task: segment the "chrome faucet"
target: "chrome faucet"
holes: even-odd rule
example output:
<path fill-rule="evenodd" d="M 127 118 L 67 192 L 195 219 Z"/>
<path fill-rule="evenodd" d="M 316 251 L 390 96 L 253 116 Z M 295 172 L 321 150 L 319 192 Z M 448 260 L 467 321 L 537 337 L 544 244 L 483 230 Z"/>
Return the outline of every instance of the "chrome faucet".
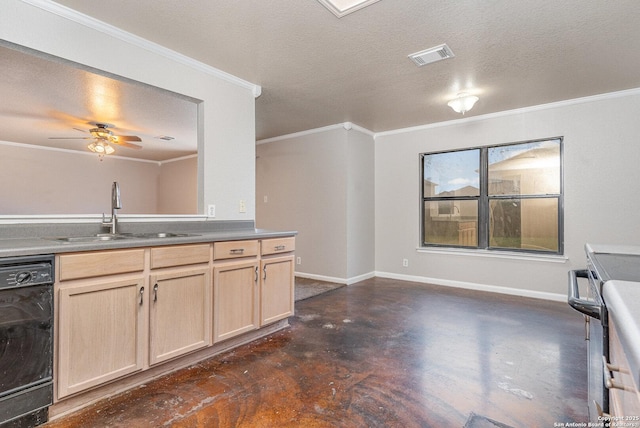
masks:
<path fill-rule="evenodd" d="M 110 227 L 110 234 L 117 234 L 117 219 L 116 210 L 122 208 L 120 194 L 120 190 L 118 182 L 113 182 L 112 186 L 111 201 L 111 215 L 108 221 L 104 213 L 102 219 L 102 227 Z"/>

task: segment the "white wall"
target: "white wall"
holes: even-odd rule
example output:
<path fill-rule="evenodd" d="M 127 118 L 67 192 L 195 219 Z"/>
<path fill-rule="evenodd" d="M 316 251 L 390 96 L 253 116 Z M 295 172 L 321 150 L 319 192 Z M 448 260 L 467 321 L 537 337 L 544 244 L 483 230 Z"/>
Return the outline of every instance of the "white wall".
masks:
<path fill-rule="evenodd" d="M 162 164 L 160 168 L 161 172 L 158 178 L 157 195 L 158 201 L 157 210 L 158 214 L 197 214 L 197 157 L 189 157 L 189 158 L 166 162 Z"/>
<path fill-rule="evenodd" d="M 257 146 L 256 192 L 257 196 L 256 225 L 261 228 L 297 230 L 296 255 L 303 262 L 295 267 L 299 276 L 316 277 L 347 283 L 360 276 L 370 274 L 374 271 L 374 211 L 373 138 L 355 129 L 347 130 L 340 125 L 325 130 L 271 141 Z"/>
<path fill-rule="evenodd" d="M 298 229 L 297 252 L 303 262 L 296 270 L 304 275 L 347 282 L 372 270 L 367 253 L 375 248 L 373 270 L 380 276 L 560 300 L 566 300 L 567 270 L 584 268 L 586 260 L 583 247 L 586 242 L 639 245 L 640 233 L 635 214 L 640 211 L 640 199 L 635 194 L 640 182 L 640 122 L 636 117 L 640 107 L 640 89 L 525 109 L 376 134 L 373 154 L 369 151 L 371 136 L 337 127 L 271 140 L 257 147 L 257 224 L 261 227 Z M 420 174 L 419 153 L 530 140 L 564 136 L 564 257 L 508 256 L 467 251 L 419 250 Z M 371 242 L 370 226 L 375 228 L 375 241 Z M 401 266 L 404 258 L 409 260 L 409 267 Z M 372 176 L 374 181 L 373 189 L 368 182 Z"/>
<path fill-rule="evenodd" d="M 375 199 L 374 142 L 372 136 L 355 130 L 347 131 L 347 182 L 346 186 L 347 196 L 347 274 L 348 282 L 363 276 L 372 275 L 375 270 Z"/>
<path fill-rule="evenodd" d="M 640 123 L 636 117 L 640 107 L 640 91 L 622 93 L 508 113 L 387 133 L 377 135 L 375 157 L 376 270 L 383 276 L 420 280 L 448 285 L 494 289 L 502 287 L 538 297 L 566 296 L 567 270 L 585 267 L 584 242 L 601 243 L 640 244 L 640 231 L 636 213 L 640 212 L 640 199 L 636 194 L 640 181 Z M 419 189 L 420 177 L 418 155 L 423 152 L 514 142 L 564 135 L 564 231 L 566 260 L 547 261 L 536 259 L 501 258 L 448 252 L 421 252 L 416 250 L 419 244 Z M 402 258 L 409 259 L 409 267 L 402 268 Z"/>
<path fill-rule="evenodd" d="M 0 215 L 20 216 L 25 215 L 99 215 L 110 211 L 112 181 L 118 181 L 121 189 L 122 207 L 120 214 L 180 215 L 197 213 L 197 158 L 189 158 L 161 164 L 111 156 L 106 157 L 101 161 L 94 153 L 43 149 L 38 147 L 12 143 L 0 142 L 0 184 Z"/>
<path fill-rule="evenodd" d="M 31 4 L 17 0 L 4 0 L 0 17 L 0 39 L 53 55 L 120 76 L 182 94 L 202 101 L 199 107 L 199 210 L 202 214 L 207 204 L 216 204 L 216 220 L 252 219 L 256 216 L 253 202 L 255 198 L 255 93 L 260 88 L 237 79 L 220 77 L 224 73 L 213 73 L 209 68 L 128 34 L 120 32 L 106 25 L 78 15 L 54 3 L 38 2 Z M 238 202 L 241 198 L 247 201 L 247 213 L 238 213 Z"/>

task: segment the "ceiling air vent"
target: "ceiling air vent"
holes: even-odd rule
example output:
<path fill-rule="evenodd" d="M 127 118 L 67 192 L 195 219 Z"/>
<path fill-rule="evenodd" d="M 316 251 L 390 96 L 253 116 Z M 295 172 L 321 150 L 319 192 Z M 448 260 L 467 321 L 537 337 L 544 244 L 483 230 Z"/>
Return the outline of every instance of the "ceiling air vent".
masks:
<path fill-rule="evenodd" d="M 442 60 L 453 57 L 455 56 L 450 48 L 445 44 L 443 44 L 429 49 L 414 53 L 408 56 L 416 65 L 421 66 Z"/>

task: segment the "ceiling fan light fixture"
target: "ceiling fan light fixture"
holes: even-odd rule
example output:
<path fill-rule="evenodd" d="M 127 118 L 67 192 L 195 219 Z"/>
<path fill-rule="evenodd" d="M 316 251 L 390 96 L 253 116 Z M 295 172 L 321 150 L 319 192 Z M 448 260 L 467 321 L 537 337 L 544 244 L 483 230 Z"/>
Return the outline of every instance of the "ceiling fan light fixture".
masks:
<path fill-rule="evenodd" d="M 116 150 L 108 144 L 101 140 L 98 140 L 93 142 L 87 146 L 89 150 L 101 156 L 113 154 Z"/>
<path fill-rule="evenodd" d="M 90 132 L 94 137 L 105 140 L 112 138 L 113 134 L 111 131 L 101 127 L 97 128 L 94 128 L 90 130 Z"/>
<path fill-rule="evenodd" d="M 468 111 L 472 109 L 474 105 L 479 99 L 477 96 L 472 95 L 465 92 L 462 92 L 457 94 L 456 98 L 448 102 L 447 105 L 452 108 L 455 112 L 463 114 Z"/>

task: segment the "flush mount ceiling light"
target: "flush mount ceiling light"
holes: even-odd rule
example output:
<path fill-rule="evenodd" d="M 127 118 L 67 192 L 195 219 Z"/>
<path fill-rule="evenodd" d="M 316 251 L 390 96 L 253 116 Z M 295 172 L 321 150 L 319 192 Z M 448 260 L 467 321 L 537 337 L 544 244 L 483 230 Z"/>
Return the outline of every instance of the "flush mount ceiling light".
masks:
<path fill-rule="evenodd" d="M 368 6 L 380 0 L 317 0 L 336 16 L 339 18 Z"/>
<path fill-rule="evenodd" d="M 452 108 L 455 112 L 464 114 L 466 112 L 472 109 L 474 105 L 479 99 L 477 96 L 471 95 L 465 92 L 462 92 L 457 94 L 456 98 L 448 102 L 448 106 Z"/>

